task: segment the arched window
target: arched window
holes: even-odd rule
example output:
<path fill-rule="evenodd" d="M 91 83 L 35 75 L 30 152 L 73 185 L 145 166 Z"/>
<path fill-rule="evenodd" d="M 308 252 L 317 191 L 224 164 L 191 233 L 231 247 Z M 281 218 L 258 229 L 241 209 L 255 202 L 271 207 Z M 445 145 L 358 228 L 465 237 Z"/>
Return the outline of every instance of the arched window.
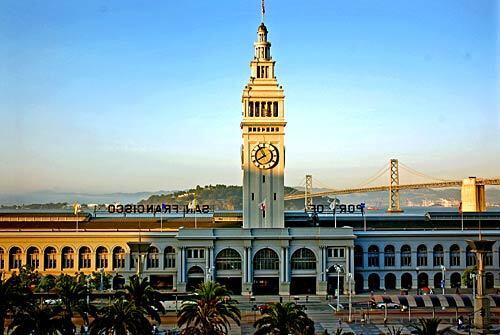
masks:
<path fill-rule="evenodd" d="M 274 102 L 273 105 L 273 117 L 278 117 L 278 102 Z"/>
<path fill-rule="evenodd" d="M 401 248 L 401 266 L 411 266 L 411 249 L 409 245 L 403 245 Z"/>
<path fill-rule="evenodd" d="M 195 276 L 193 277 L 199 276 L 203 276 L 204 272 L 202 268 L 198 266 L 192 266 L 188 271 L 188 276 Z"/>
<path fill-rule="evenodd" d="M 378 246 L 374 245 L 371 245 L 368 249 L 368 266 L 371 267 L 378 267 L 379 265 L 379 250 Z"/>
<path fill-rule="evenodd" d="M 396 276 L 392 273 L 387 273 L 384 280 L 385 285 L 385 289 L 390 290 L 396 289 Z"/>
<path fill-rule="evenodd" d="M 89 247 L 81 247 L 79 250 L 79 268 L 82 269 L 89 269 L 91 268 L 91 264 L 92 256 L 91 251 Z"/>
<path fill-rule="evenodd" d="M 468 267 L 477 265 L 476 264 L 476 259 L 475 255 L 472 251 L 469 245 L 468 247 L 467 245 L 466 250 L 466 266 Z"/>
<path fill-rule="evenodd" d="M 440 266 L 444 264 L 444 256 L 443 247 L 439 244 L 433 247 L 433 265 L 436 266 Z"/>
<path fill-rule="evenodd" d="M 461 286 L 461 277 L 460 273 L 456 272 L 454 273 L 452 273 L 450 277 L 450 286 L 453 288 L 460 288 Z"/>
<path fill-rule="evenodd" d="M 118 246 L 113 249 L 113 269 L 121 269 L 125 268 L 125 252 L 124 248 Z"/>
<path fill-rule="evenodd" d="M 53 247 L 47 247 L 44 252 L 44 255 L 45 269 L 56 269 L 57 267 L 57 252 L 55 248 Z"/>
<path fill-rule="evenodd" d="M 242 262 L 240 255 L 236 250 L 229 248 L 221 250 L 218 254 L 216 258 L 216 270 L 241 270 Z"/>
<path fill-rule="evenodd" d="M 388 267 L 392 267 L 395 266 L 395 249 L 393 245 L 387 245 L 384 249 L 384 266 Z"/>
<path fill-rule="evenodd" d="M 9 264 L 10 270 L 14 269 L 18 269 L 22 267 L 22 250 L 18 247 L 14 247 L 10 249 L 9 254 Z"/>
<path fill-rule="evenodd" d="M 96 267 L 99 269 L 104 269 L 108 267 L 108 249 L 102 246 L 100 247 L 98 247 L 96 251 Z"/>
<path fill-rule="evenodd" d="M 62 269 L 73 269 L 74 267 L 74 261 L 75 257 L 73 248 L 69 247 L 64 247 L 62 250 Z"/>
<path fill-rule="evenodd" d="M 409 273 L 404 273 L 401 277 L 401 288 L 404 289 L 411 289 L 412 287 L 412 275 Z"/>
<path fill-rule="evenodd" d="M 159 251 L 157 247 L 151 246 L 150 248 L 149 246 L 147 257 L 147 267 L 148 269 L 153 268 L 158 268 L 159 266 Z"/>
<path fill-rule="evenodd" d="M 175 268 L 176 266 L 176 252 L 174 248 L 170 246 L 167 246 L 164 253 L 164 264 L 165 268 Z"/>
<path fill-rule="evenodd" d="M 488 250 L 484 256 L 484 265 L 487 266 L 492 266 L 493 264 L 493 252 L 490 250 L 489 252 Z"/>
<path fill-rule="evenodd" d="M 310 249 L 304 248 L 300 248 L 293 253 L 291 259 L 291 265 L 293 270 L 316 270 L 316 258 L 314 253 Z"/>
<path fill-rule="evenodd" d="M 450 247 L 450 266 L 460 266 L 460 249 L 458 245 L 455 244 Z"/>
<path fill-rule="evenodd" d="M 494 287 L 494 277 L 493 273 L 489 272 L 488 271 L 485 275 L 485 288 L 488 289 L 493 289 Z"/>
<path fill-rule="evenodd" d="M 419 273 L 417 277 L 417 288 L 426 288 L 429 286 L 428 283 L 428 279 L 429 281 L 427 273 L 423 272 L 425 273 Z"/>
<path fill-rule="evenodd" d="M 373 273 L 369 275 L 368 280 L 368 287 L 370 291 L 379 290 L 380 288 L 380 278 L 378 274 L 374 273 Z"/>
<path fill-rule="evenodd" d="M 260 104 L 259 102 L 255 102 L 255 117 L 259 117 L 260 115 Z"/>
<path fill-rule="evenodd" d="M 253 117 L 254 113 L 253 102 L 249 101 L 248 106 L 249 104 L 249 117 Z"/>
<path fill-rule="evenodd" d="M 30 268 L 34 269 L 38 269 L 39 267 L 40 252 L 38 248 L 34 247 L 30 247 L 27 252 L 27 264 Z"/>
<path fill-rule="evenodd" d="M 427 266 L 427 248 L 426 246 L 422 244 L 423 245 L 419 245 L 417 249 L 417 266 Z"/>
<path fill-rule="evenodd" d="M 442 272 L 437 272 L 434 276 L 434 287 L 435 289 L 439 288 L 442 288 Z"/>
<path fill-rule="evenodd" d="M 354 262 L 356 267 L 363 267 L 363 249 L 361 246 L 357 245 L 354 248 Z"/>
<path fill-rule="evenodd" d="M 4 269 L 5 263 L 5 258 L 4 260 L 5 254 L 4 249 L 2 248 L 0 248 L 0 269 Z"/>
<path fill-rule="evenodd" d="M 253 266 L 254 270 L 279 270 L 279 259 L 277 254 L 273 250 L 268 248 L 265 248 L 260 250 L 255 254 L 253 262 Z"/>

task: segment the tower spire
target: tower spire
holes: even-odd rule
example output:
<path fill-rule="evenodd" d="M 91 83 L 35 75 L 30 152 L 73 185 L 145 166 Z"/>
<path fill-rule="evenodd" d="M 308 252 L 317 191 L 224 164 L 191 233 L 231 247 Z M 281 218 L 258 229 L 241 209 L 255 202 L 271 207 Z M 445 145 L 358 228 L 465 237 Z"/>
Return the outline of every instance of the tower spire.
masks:
<path fill-rule="evenodd" d="M 261 0 L 261 9 L 262 23 L 264 23 L 265 13 L 265 0 Z"/>

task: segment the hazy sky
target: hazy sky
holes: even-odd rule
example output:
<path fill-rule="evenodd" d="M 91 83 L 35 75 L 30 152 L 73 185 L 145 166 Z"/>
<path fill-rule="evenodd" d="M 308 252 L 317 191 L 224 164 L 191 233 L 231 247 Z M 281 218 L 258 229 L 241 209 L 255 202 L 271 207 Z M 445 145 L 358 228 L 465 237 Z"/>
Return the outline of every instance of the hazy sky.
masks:
<path fill-rule="evenodd" d="M 240 156 L 241 92 L 249 77 L 249 64 L 260 19 L 260 0 L 165 1 L 34 1 L 2 0 L 0 6 L 0 192 L 20 192 L 45 189 L 90 192 L 133 191 L 188 188 L 197 184 L 241 183 Z M 325 185 L 336 187 L 356 185 L 373 174 L 393 157 L 418 170 L 440 178 L 461 178 L 469 175 L 500 176 L 499 55 L 499 2 L 494 0 L 404 1 L 288 1 L 268 0 L 266 20 L 279 80 L 286 93 L 286 185 L 298 185 L 307 171 Z"/>

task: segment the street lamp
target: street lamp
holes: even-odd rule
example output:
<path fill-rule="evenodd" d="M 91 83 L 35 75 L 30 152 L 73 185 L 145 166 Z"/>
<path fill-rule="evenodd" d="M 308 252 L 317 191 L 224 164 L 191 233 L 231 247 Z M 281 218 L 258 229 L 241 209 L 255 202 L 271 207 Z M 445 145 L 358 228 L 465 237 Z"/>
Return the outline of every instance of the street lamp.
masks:
<path fill-rule="evenodd" d="M 442 281 L 441 280 L 442 291 L 443 296 L 445 293 L 445 273 L 446 269 L 444 265 L 441 265 Z"/>
<path fill-rule="evenodd" d="M 99 270 L 100 274 L 100 291 L 103 291 L 104 289 L 104 277 L 103 279 L 104 272 L 104 268 L 100 268 Z"/>
<path fill-rule="evenodd" d="M 87 293 L 87 297 L 86 302 L 87 300 L 87 306 L 90 305 L 90 284 L 89 286 L 90 277 L 88 276 L 85 277 L 86 283 Z"/>
<path fill-rule="evenodd" d="M 340 303 L 340 273 L 342 270 L 342 266 L 337 264 L 333 264 L 334 268 L 337 272 L 337 311 L 339 311 Z"/>
<path fill-rule="evenodd" d="M 419 278 L 419 273 L 420 269 L 417 265 L 416 269 L 417 277 L 417 295 L 419 295 L 420 290 L 419 283 L 420 285 Z"/>
<path fill-rule="evenodd" d="M 352 287 L 351 282 L 352 284 L 353 274 L 351 273 L 347 273 L 348 283 L 349 302 L 349 311 L 348 322 L 351 323 L 352 321 Z"/>

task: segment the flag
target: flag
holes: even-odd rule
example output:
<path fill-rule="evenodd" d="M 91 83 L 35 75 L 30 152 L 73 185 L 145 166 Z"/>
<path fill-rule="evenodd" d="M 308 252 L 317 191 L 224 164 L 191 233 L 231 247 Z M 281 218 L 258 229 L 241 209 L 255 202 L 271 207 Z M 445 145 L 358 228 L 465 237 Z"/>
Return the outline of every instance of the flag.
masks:
<path fill-rule="evenodd" d="M 198 207 L 198 203 L 195 197 L 190 203 L 189 201 L 188 208 L 188 209 L 192 209 L 192 210 L 196 211 L 197 205 Z"/>
<path fill-rule="evenodd" d="M 262 0 L 261 2 L 262 10 L 262 14 L 264 17 L 265 11 L 265 0 Z"/>
<path fill-rule="evenodd" d="M 266 203 L 266 199 L 263 199 L 265 200 L 260 203 L 259 204 L 259 208 L 262 213 L 262 216 L 265 218 Z"/>
<path fill-rule="evenodd" d="M 80 210 L 81 206 L 81 205 L 75 202 L 73 205 L 74 215 L 77 215 Z"/>
<path fill-rule="evenodd" d="M 259 203 L 259 209 L 264 212 L 266 210 L 266 206 L 265 199 L 263 202 Z"/>

